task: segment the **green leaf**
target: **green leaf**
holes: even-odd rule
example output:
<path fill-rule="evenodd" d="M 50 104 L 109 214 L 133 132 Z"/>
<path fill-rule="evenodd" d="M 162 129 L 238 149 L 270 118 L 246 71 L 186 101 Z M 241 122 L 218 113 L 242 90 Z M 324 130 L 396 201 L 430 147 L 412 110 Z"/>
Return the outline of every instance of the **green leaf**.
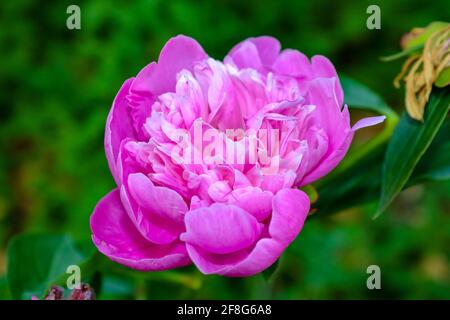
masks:
<path fill-rule="evenodd" d="M 359 82 L 344 75 L 339 76 L 344 93 L 344 99 L 346 104 L 351 108 L 358 108 L 367 110 L 372 111 L 379 114 L 385 115 L 396 114 L 386 103 L 383 98 L 367 87 Z"/>
<path fill-rule="evenodd" d="M 276 271 L 277 269 L 279 264 L 279 260 L 278 260 L 274 263 L 268 268 L 263 271 L 262 274 L 265 280 L 269 282 L 272 276 Z"/>
<path fill-rule="evenodd" d="M 7 300 L 12 298 L 11 295 L 6 277 L 2 276 L 1 278 L 0 276 L 0 300 Z"/>
<path fill-rule="evenodd" d="M 353 108 L 366 110 L 381 114 L 386 116 L 383 131 L 372 139 L 370 142 L 355 150 L 351 150 L 338 167 L 323 179 L 322 179 L 314 185 L 318 187 L 329 182 L 328 180 L 355 165 L 358 161 L 371 154 L 373 151 L 386 143 L 390 137 L 398 121 L 398 114 L 388 106 L 382 97 L 361 83 L 344 75 L 339 75 L 344 92 L 344 100 L 349 106 L 349 108 Z"/>
<path fill-rule="evenodd" d="M 442 181 L 450 179 L 450 122 L 445 122 L 443 126 L 439 130 L 435 138 L 429 148 L 416 167 L 407 185 L 407 186 L 430 181 Z"/>
<path fill-rule="evenodd" d="M 446 87 L 446 86 L 450 84 L 450 68 L 445 68 L 439 75 L 436 81 L 435 80 L 435 85 L 440 88 Z"/>
<path fill-rule="evenodd" d="M 381 214 L 403 188 L 407 182 L 417 164 L 430 145 L 438 130 L 442 124 L 447 114 L 450 107 L 450 91 L 445 89 L 438 89 L 434 88 L 425 111 L 424 124 L 412 119 L 405 113 L 400 120 L 388 145 L 382 170 L 382 187 L 377 216 Z"/>
<path fill-rule="evenodd" d="M 318 189 L 319 197 L 317 203 L 312 206 L 317 209 L 317 213 L 311 216 L 312 219 L 324 213 L 329 214 L 342 210 L 370 202 L 375 201 L 379 198 L 381 181 L 381 164 L 383 159 L 385 148 L 384 144 L 367 155 L 339 174 L 334 176 L 325 183 L 321 184 Z"/>
<path fill-rule="evenodd" d="M 84 259 L 83 255 L 77 250 L 72 239 L 66 236 L 46 235 L 20 235 L 11 240 L 7 254 L 8 259 L 7 270 L 7 277 L 13 298 L 18 299 L 31 299 L 32 295 L 40 296 L 53 284 L 61 277 L 66 275 L 66 270 L 69 265 L 80 265 Z"/>
<path fill-rule="evenodd" d="M 383 145 L 340 174 L 329 180 L 318 189 L 320 196 L 317 203 L 312 207 L 318 209 L 318 216 L 322 213 L 328 214 L 378 200 L 381 190 L 381 169 L 386 149 Z M 450 142 L 448 138 L 450 135 L 450 123 L 446 122 L 439 130 L 429 148 L 419 162 L 409 180 L 403 189 L 422 183 L 446 180 L 450 179 Z M 315 218 L 316 214 L 309 218 Z"/>

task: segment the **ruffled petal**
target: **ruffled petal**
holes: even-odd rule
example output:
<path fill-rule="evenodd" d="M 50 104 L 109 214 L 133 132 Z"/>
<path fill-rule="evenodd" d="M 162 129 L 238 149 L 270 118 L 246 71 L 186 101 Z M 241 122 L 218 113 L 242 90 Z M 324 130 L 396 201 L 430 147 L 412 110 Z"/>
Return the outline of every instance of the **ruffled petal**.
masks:
<path fill-rule="evenodd" d="M 91 217 L 90 222 L 91 228 L 93 235 L 93 242 L 100 251 L 112 260 L 134 269 L 145 271 L 154 271 L 165 270 L 184 266 L 190 264 L 190 260 L 186 252 L 184 244 L 178 241 L 166 246 L 155 245 L 143 238 L 130 220 L 122 205 L 120 198 L 118 189 L 115 189 L 99 201 Z"/>
<path fill-rule="evenodd" d="M 128 184 L 130 192 L 133 197 L 141 207 L 148 209 L 152 213 L 171 220 L 176 223 L 183 223 L 183 217 L 187 210 L 187 206 L 182 197 L 175 191 L 165 187 L 156 187 L 147 176 L 141 173 L 136 173 L 128 175 Z"/>
<path fill-rule="evenodd" d="M 162 49 L 158 59 L 157 68 L 152 79 L 152 92 L 159 94 L 167 92 L 174 92 L 176 81 L 177 81 L 176 76 L 181 70 L 185 69 L 189 71 L 193 71 L 193 65 L 197 62 L 207 59 L 208 57 L 198 42 L 191 38 L 183 35 L 178 35 L 178 36 L 171 38 Z"/>
<path fill-rule="evenodd" d="M 273 208 L 272 217 L 268 229 L 268 237 L 260 239 L 252 249 L 245 249 L 227 254 L 217 254 L 209 252 L 201 247 L 187 243 L 186 246 L 190 257 L 200 271 L 206 274 L 217 274 L 234 277 L 238 277 L 251 276 L 264 270 L 274 263 L 286 248 L 296 237 L 302 228 L 305 220 L 309 211 L 309 200 L 306 194 L 300 190 L 292 189 L 283 189 L 276 194 L 273 198 L 272 204 Z"/>
<path fill-rule="evenodd" d="M 233 204 L 243 209 L 247 212 L 254 216 L 260 222 L 265 220 L 271 214 L 272 208 L 272 202 L 273 194 L 268 191 L 263 191 L 259 188 L 250 187 L 250 188 L 241 189 L 237 189 L 232 192 L 232 196 L 229 202 L 231 204 Z"/>
<path fill-rule="evenodd" d="M 128 111 L 127 100 L 126 98 L 129 92 L 133 79 L 133 77 L 124 82 L 115 98 L 111 109 L 107 118 L 104 142 L 105 152 L 111 172 L 118 186 L 120 186 L 120 177 L 117 171 L 117 161 L 120 149 L 121 142 L 127 138 L 135 138 L 135 133 L 130 115 Z"/>
<path fill-rule="evenodd" d="M 125 140 L 122 144 L 118 165 L 121 176 L 122 184 L 120 191 L 121 198 L 125 209 L 134 225 L 144 238 L 156 244 L 168 244 L 176 240 L 184 228 L 182 220 L 182 214 L 188 209 L 177 192 L 164 187 L 159 188 L 153 186 L 153 183 L 141 172 L 146 172 L 149 170 L 142 166 L 130 152 L 127 148 L 135 142 Z M 161 194 L 167 197 L 170 203 L 165 203 L 161 201 Z M 151 201 L 156 198 L 158 201 Z"/>
<path fill-rule="evenodd" d="M 313 79 L 316 78 L 336 78 L 335 84 L 335 88 L 334 92 L 335 92 L 338 104 L 341 108 L 343 104 L 343 98 L 344 94 L 336 71 L 334 66 L 329 59 L 321 55 L 317 55 L 312 57 L 311 61 L 312 75 Z"/>
<path fill-rule="evenodd" d="M 225 62 L 233 62 L 239 69 L 252 68 L 263 72 L 269 70 L 269 69 L 275 61 L 279 54 L 281 45 L 278 40 L 269 36 L 260 36 L 262 37 L 250 38 L 234 46 L 225 59 Z"/>
<path fill-rule="evenodd" d="M 273 66 L 274 72 L 285 75 L 296 77 L 309 79 L 311 76 L 311 66 L 308 58 L 302 53 L 296 50 L 288 49 L 284 49 L 281 53 L 276 60 Z"/>
<path fill-rule="evenodd" d="M 241 250 L 251 246 L 259 239 L 263 226 L 251 215 L 237 206 L 220 204 L 216 203 L 207 208 L 199 208 L 188 212 L 185 217 L 186 232 L 181 235 L 180 239 L 188 243 L 193 246 L 197 246 L 206 251 L 217 254 L 225 254 Z"/>

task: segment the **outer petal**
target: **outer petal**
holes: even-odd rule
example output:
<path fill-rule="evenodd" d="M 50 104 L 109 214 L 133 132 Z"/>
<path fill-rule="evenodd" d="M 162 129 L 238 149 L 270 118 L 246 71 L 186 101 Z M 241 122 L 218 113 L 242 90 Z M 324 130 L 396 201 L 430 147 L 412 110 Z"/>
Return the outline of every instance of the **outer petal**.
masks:
<path fill-rule="evenodd" d="M 119 171 L 121 174 L 122 185 L 120 189 L 120 194 L 123 205 L 131 220 L 144 238 L 153 243 L 162 245 L 171 243 L 179 237 L 179 235 L 184 229 L 182 216 L 187 209 L 187 206 L 177 192 L 164 187 L 154 187 L 153 183 L 141 172 L 149 172 L 144 168 L 133 157 L 127 149 L 130 142 L 125 140 L 121 147 L 120 158 L 118 165 Z M 166 203 L 160 199 L 165 199 L 170 201 Z"/>
<path fill-rule="evenodd" d="M 336 78 L 319 78 L 311 81 L 308 96 L 308 102 L 316 105 L 316 110 L 312 115 L 315 121 L 319 124 L 318 127 L 324 130 L 327 138 L 327 151 L 321 153 L 322 155 L 319 160 L 315 160 L 316 163 L 307 171 L 304 178 L 300 181 L 296 181 L 296 185 L 305 185 L 314 181 L 325 175 L 335 168 L 345 155 L 350 145 L 353 135 L 353 131 L 350 127 L 350 119 L 347 106 L 341 111 L 335 89 Z M 311 160 L 315 155 L 306 153 L 305 160 Z"/>
<path fill-rule="evenodd" d="M 154 185 L 148 177 L 141 173 L 137 173 L 133 174 L 130 174 L 128 178 L 128 184 L 131 193 L 139 205 L 148 209 L 153 213 L 165 218 L 169 219 L 176 223 L 183 223 L 183 217 L 187 210 L 187 205 L 179 194 L 173 190 L 165 187 L 155 187 Z"/>
<path fill-rule="evenodd" d="M 115 189 L 99 201 L 90 219 L 91 229 L 93 233 L 93 242 L 101 252 L 107 256 L 112 260 L 132 268 L 145 271 L 150 271 L 165 270 L 188 265 L 190 262 L 183 244 L 177 241 L 170 245 L 164 246 L 154 245 L 142 237 L 130 220 L 121 203 L 118 189 Z"/>
<path fill-rule="evenodd" d="M 364 118 L 360 120 L 352 126 L 352 130 L 355 131 L 365 127 L 376 125 L 383 122 L 386 118 L 385 116 L 375 116 L 377 117 L 372 117 Z"/>
<path fill-rule="evenodd" d="M 268 191 L 263 191 L 259 188 L 250 187 L 250 188 L 241 189 L 237 189 L 232 192 L 232 200 L 229 202 L 238 206 L 246 211 L 255 217 L 259 221 L 264 221 L 271 214 L 272 208 L 272 202 L 273 194 Z"/>
<path fill-rule="evenodd" d="M 308 58 L 302 53 L 296 50 L 288 49 L 284 49 L 281 53 L 276 60 L 273 66 L 273 70 L 277 73 L 290 76 L 297 77 L 303 77 L 309 79 L 311 76 L 311 66 Z"/>
<path fill-rule="evenodd" d="M 258 223 L 256 219 L 251 215 L 237 206 L 220 204 L 216 203 L 207 208 L 201 208 L 187 212 L 185 219 L 186 232 L 181 235 L 180 239 L 194 246 L 198 246 L 209 252 L 219 254 L 225 254 L 241 250 L 251 246 L 258 240 L 262 231 L 263 225 Z"/>
<path fill-rule="evenodd" d="M 117 171 L 117 159 L 119 154 L 121 142 L 127 138 L 135 138 L 135 132 L 133 128 L 132 120 L 128 111 L 127 100 L 126 98 L 129 92 L 130 87 L 133 81 L 133 78 L 129 79 L 123 84 L 115 98 L 111 109 L 107 118 L 104 141 L 105 151 L 109 166 L 112 174 L 117 184 L 120 186 L 120 179 L 119 174 Z"/>
<path fill-rule="evenodd" d="M 234 46 L 225 59 L 225 62 L 232 60 L 236 66 L 242 69 L 247 68 L 254 68 L 263 71 L 272 66 L 279 54 L 281 45 L 278 40 L 269 36 L 260 36 L 262 37 L 250 38 Z"/>
<path fill-rule="evenodd" d="M 339 106 L 342 107 L 343 103 L 343 90 L 340 83 L 339 78 L 333 64 L 332 64 L 330 60 L 325 57 L 320 55 L 312 56 L 311 62 L 312 70 L 312 75 L 313 79 L 316 78 L 336 78 L 335 87 L 335 92 L 338 102 Z"/>
<path fill-rule="evenodd" d="M 130 88 L 130 93 L 127 97 L 131 115 L 133 120 L 133 124 L 140 140 L 147 140 L 148 136 L 143 127 L 146 120 L 151 114 L 153 104 L 158 93 L 154 86 L 158 84 L 158 80 L 155 79 L 156 75 L 157 66 L 155 62 L 152 62 L 142 69 L 135 78 Z"/>
<path fill-rule="evenodd" d="M 274 196 L 272 217 L 268 229 L 268 236 L 258 241 L 252 250 L 243 250 L 227 255 L 221 255 L 210 253 L 197 246 L 187 243 L 186 245 L 189 255 L 198 268 L 205 274 L 218 274 L 236 277 L 250 276 L 260 272 L 267 268 L 275 262 L 286 248 L 296 237 L 302 228 L 309 210 L 309 200 L 306 194 L 300 190 L 292 189 L 283 189 Z"/>
<path fill-rule="evenodd" d="M 150 79 L 152 91 L 155 94 L 159 94 L 175 90 L 176 78 L 177 73 L 184 69 L 191 71 L 193 70 L 194 63 L 208 58 L 202 47 L 192 38 L 182 35 L 178 35 L 167 42 L 161 51 L 158 61 L 157 68 Z"/>

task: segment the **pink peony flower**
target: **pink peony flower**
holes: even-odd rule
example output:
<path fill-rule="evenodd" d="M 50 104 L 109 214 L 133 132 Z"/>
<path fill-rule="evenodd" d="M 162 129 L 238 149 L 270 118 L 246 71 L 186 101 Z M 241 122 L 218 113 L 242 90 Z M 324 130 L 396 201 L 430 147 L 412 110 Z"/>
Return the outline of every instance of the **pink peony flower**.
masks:
<path fill-rule="evenodd" d="M 319 179 L 335 168 L 347 152 L 355 130 L 384 121 L 382 117 L 365 118 L 351 128 L 347 106 L 343 106 L 343 92 L 333 65 L 324 56 L 314 56 L 311 60 L 296 50 L 287 49 L 280 52 L 280 43 L 272 37 L 251 38 L 235 46 L 222 62 L 210 58 L 196 41 L 183 35 L 169 40 L 162 50 L 157 63 L 151 62 L 134 78 L 127 80 L 117 94 L 107 120 L 105 136 L 105 146 L 108 163 L 118 186 L 98 203 L 91 217 L 93 240 L 98 249 L 112 260 L 137 270 L 164 270 L 184 266 L 193 262 L 202 273 L 232 276 L 249 276 L 262 271 L 274 263 L 302 229 L 310 207 L 308 196 L 297 188 Z"/>

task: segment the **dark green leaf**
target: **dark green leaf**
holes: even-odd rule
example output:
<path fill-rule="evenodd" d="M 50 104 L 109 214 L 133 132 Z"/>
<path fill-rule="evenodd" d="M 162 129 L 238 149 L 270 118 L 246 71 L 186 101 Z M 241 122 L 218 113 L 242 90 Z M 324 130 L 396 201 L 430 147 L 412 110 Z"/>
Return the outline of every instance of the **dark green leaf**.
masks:
<path fill-rule="evenodd" d="M 424 124 L 412 119 L 405 113 L 400 120 L 388 145 L 382 170 L 382 185 L 381 194 L 377 216 L 381 214 L 406 184 L 418 162 L 430 145 L 438 130 L 442 124 L 447 114 L 450 107 L 450 93 L 448 89 L 438 89 L 434 88 L 429 101 L 426 107 Z"/>
<path fill-rule="evenodd" d="M 10 293 L 8 283 L 6 277 L 0 277 L 0 300 L 5 300 L 10 299 L 12 298 Z"/>
<path fill-rule="evenodd" d="M 318 189 L 319 197 L 318 202 L 312 206 L 318 209 L 318 216 L 322 213 L 329 214 L 341 210 L 374 201 L 379 200 L 379 195 L 381 191 L 381 171 L 382 163 L 386 149 L 385 146 L 381 146 L 346 170 L 329 180 Z M 409 180 L 403 189 L 421 183 L 450 179 L 450 142 L 447 137 L 450 137 L 450 123 L 444 123 L 436 135 L 431 145 L 419 162 Z M 311 216 L 313 219 L 316 215 Z"/>
<path fill-rule="evenodd" d="M 347 105 L 351 108 L 355 107 L 375 112 L 381 114 L 387 115 L 395 113 L 386 103 L 380 96 L 364 85 L 357 81 L 346 76 L 340 75 L 340 79 L 344 92 L 344 100 Z"/>
<path fill-rule="evenodd" d="M 429 148 L 416 167 L 408 183 L 408 186 L 419 183 L 430 181 L 441 181 L 450 179 L 450 123 L 446 122 L 440 129 Z"/>
<path fill-rule="evenodd" d="M 435 85 L 438 87 L 442 88 L 447 86 L 450 85 L 450 68 L 446 68 L 441 72 L 435 82 Z"/>
<path fill-rule="evenodd" d="M 317 209 L 317 217 L 323 213 L 328 214 L 352 207 L 378 199 L 380 191 L 381 177 L 381 165 L 385 149 L 384 144 L 339 174 L 334 176 L 325 183 L 320 185 L 317 191 L 319 195 L 318 202 L 312 206 Z M 310 217 L 315 218 L 316 214 Z"/>
<path fill-rule="evenodd" d="M 277 261 L 268 268 L 262 272 L 262 274 L 265 280 L 269 282 L 271 279 L 271 278 L 276 271 L 279 265 L 279 258 Z"/>
<path fill-rule="evenodd" d="M 66 236 L 44 235 L 21 235 L 11 240 L 8 250 L 8 256 L 7 277 L 11 293 L 15 299 L 31 299 L 32 295 L 40 296 L 47 290 L 49 286 L 55 283 L 57 279 L 66 274 L 66 270 L 69 265 L 79 265 L 83 262 L 84 258 L 75 246 L 71 238 Z"/>

